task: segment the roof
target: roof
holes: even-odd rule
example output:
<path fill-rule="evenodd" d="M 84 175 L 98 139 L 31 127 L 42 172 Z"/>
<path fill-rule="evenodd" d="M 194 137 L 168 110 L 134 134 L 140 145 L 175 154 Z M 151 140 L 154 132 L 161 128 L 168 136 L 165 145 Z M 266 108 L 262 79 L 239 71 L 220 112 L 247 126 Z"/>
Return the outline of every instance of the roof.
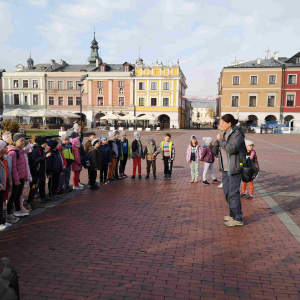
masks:
<path fill-rule="evenodd" d="M 23 70 L 17 71 L 20 72 L 44 72 L 46 71 L 41 69 L 43 68 L 47 68 L 51 65 L 49 64 L 36 64 L 38 65 L 34 65 L 33 69 L 25 68 Z"/>
<path fill-rule="evenodd" d="M 0 69 L 0 72 L 5 72 L 5 69 Z"/>
<path fill-rule="evenodd" d="M 204 102 L 199 101 L 195 102 L 191 102 L 192 107 L 195 108 L 215 108 L 216 104 L 216 102 L 210 103 L 212 102 Z"/>
<path fill-rule="evenodd" d="M 269 59 L 261 59 L 260 64 L 257 64 L 257 60 L 254 60 L 231 66 L 225 67 L 226 68 L 270 68 L 283 67 L 281 66 L 285 63 L 284 62 L 279 60 L 276 60 L 273 58 Z"/>

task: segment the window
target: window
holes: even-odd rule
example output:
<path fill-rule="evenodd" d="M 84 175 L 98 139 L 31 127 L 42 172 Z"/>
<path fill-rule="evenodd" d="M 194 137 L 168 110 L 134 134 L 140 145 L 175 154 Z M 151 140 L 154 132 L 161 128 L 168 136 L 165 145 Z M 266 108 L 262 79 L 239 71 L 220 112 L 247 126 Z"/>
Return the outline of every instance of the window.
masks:
<path fill-rule="evenodd" d="M 23 88 L 28 88 L 28 80 L 23 80 Z"/>
<path fill-rule="evenodd" d="M 269 84 L 275 84 L 276 82 L 276 76 L 274 75 L 270 75 L 269 78 Z"/>
<path fill-rule="evenodd" d="M 76 105 L 79 106 L 80 106 L 81 102 L 81 97 L 76 97 Z"/>
<path fill-rule="evenodd" d="M 68 81 L 67 84 L 67 88 L 68 90 L 73 89 L 73 82 L 72 81 Z"/>
<path fill-rule="evenodd" d="M 119 106 L 124 106 L 125 104 L 125 98 L 123 97 L 119 97 Z"/>
<path fill-rule="evenodd" d="M 296 57 L 296 64 L 300 64 L 300 57 Z"/>
<path fill-rule="evenodd" d="M 54 105 L 54 97 L 49 97 L 49 105 Z"/>
<path fill-rule="evenodd" d="M 105 72 L 105 66 L 101 66 L 100 69 L 101 72 Z"/>
<path fill-rule="evenodd" d="M 268 101 L 267 106 L 270 107 L 275 107 L 275 96 L 274 95 L 272 96 L 268 96 Z"/>
<path fill-rule="evenodd" d="M 19 86 L 19 81 L 17 80 L 13 80 L 13 86 L 14 88 L 18 88 Z"/>
<path fill-rule="evenodd" d="M 61 90 L 63 89 L 63 81 L 58 81 L 58 89 Z"/>
<path fill-rule="evenodd" d="M 103 97 L 98 97 L 97 101 L 97 105 L 99 106 L 103 106 L 104 104 Z"/>
<path fill-rule="evenodd" d="M 256 107 L 256 96 L 250 96 L 249 99 L 249 107 Z"/>
<path fill-rule="evenodd" d="M 289 75 L 288 78 L 288 84 L 296 84 L 296 75 Z"/>
<path fill-rule="evenodd" d="M 139 90 L 145 90 L 145 82 L 139 82 Z"/>
<path fill-rule="evenodd" d="M 125 72 L 129 72 L 129 66 L 125 66 L 124 69 Z"/>
<path fill-rule="evenodd" d="M 73 105 L 73 97 L 68 97 L 68 105 L 71 106 Z"/>
<path fill-rule="evenodd" d="M 294 97 L 296 96 L 292 95 L 287 95 L 287 102 L 286 106 L 293 107 L 294 105 Z"/>
<path fill-rule="evenodd" d="M 103 81 L 98 81 L 98 88 L 103 88 Z"/>
<path fill-rule="evenodd" d="M 119 81 L 119 87 L 124 87 L 124 81 Z"/>
<path fill-rule="evenodd" d="M 101 88 L 99 88 L 98 91 L 99 94 L 103 94 L 103 89 Z"/>
<path fill-rule="evenodd" d="M 151 82 L 151 90 L 157 90 L 157 82 Z"/>
<path fill-rule="evenodd" d="M 63 97 L 58 97 L 58 105 L 62 106 L 63 104 Z"/>
<path fill-rule="evenodd" d="M 169 98 L 163 98 L 163 106 L 169 106 Z"/>
<path fill-rule="evenodd" d="M 250 84 L 255 85 L 257 84 L 257 76 L 251 76 L 251 80 Z"/>
<path fill-rule="evenodd" d="M 151 98 L 151 106 L 156 106 L 157 104 L 157 98 Z"/>
<path fill-rule="evenodd" d="M 80 81 L 76 81 L 76 89 L 79 90 L 82 88 L 78 85 L 82 83 Z"/>
<path fill-rule="evenodd" d="M 169 82 L 163 82 L 163 90 L 169 90 L 170 89 L 170 85 Z"/>
<path fill-rule="evenodd" d="M 232 96 L 232 105 L 230 106 L 234 107 L 238 107 L 239 105 L 239 96 Z"/>
<path fill-rule="evenodd" d="M 122 88 L 119 89 L 119 94 L 123 94 L 124 93 L 124 89 Z"/>
<path fill-rule="evenodd" d="M 233 85 L 239 85 L 239 76 L 233 76 Z"/>
<path fill-rule="evenodd" d="M 33 88 L 38 88 L 38 80 L 33 80 Z"/>
<path fill-rule="evenodd" d="M 24 103 L 27 104 L 28 102 L 28 97 L 26 96 L 24 96 Z"/>
<path fill-rule="evenodd" d="M 19 105 L 19 94 L 14 94 L 14 105 Z"/>
<path fill-rule="evenodd" d="M 54 82 L 53 81 L 49 81 L 48 84 L 48 88 L 49 90 L 53 90 L 54 88 Z"/>
<path fill-rule="evenodd" d="M 139 106 L 144 106 L 145 104 L 145 98 L 139 98 Z"/>
<path fill-rule="evenodd" d="M 33 105 L 38 105 L 38 95 L 33 95 Z"/>

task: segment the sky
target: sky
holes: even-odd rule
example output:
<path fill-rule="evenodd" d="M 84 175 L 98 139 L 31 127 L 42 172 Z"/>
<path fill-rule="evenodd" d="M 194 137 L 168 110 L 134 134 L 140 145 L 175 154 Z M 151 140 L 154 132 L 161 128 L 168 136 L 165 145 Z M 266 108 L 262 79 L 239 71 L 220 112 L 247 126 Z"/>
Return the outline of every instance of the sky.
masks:
<path fill-rule="evenodd" d="M 188 87 L 186 96 L 205 96 L 217 94 L 217 81 L 222 68 L 231 64 L 235 59 L 247 61 L 265 57 L 267 48 L 271 50 L 270 55 L 278 50 L 280 56 L 290 57 L 300 51 L 300 41 L 299 36 L 300 20 L 299 16 L 300 2 L 295 0 L 254 0 L 250 1 L 240 0 L 201 0 L 197 1 L 171 0 L 52 0 L 0 0 L 0 69 L 13 72 L 19 61 L 25 66 L 31 50 L 34 63 L 49 63 L 51 58 L 59 62 L 61 58 L 70 64 L 85 64 L 90 53 L 90 47 L 95 27 L 96 38 L 101 47 L 101 59 L 107 63 L 135 62 L 139 55 L 139 46 L 141 58 L 150 66 L 157 61 L 170 65 L 179 59 L 180 66 L 186 78 Z"/>

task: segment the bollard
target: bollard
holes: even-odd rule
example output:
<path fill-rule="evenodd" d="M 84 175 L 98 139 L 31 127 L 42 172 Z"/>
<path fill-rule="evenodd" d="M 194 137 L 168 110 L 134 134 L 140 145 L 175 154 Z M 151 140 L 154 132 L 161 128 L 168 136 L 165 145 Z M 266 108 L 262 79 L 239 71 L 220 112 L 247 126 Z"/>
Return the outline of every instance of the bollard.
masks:
<path fill-rule="evenodd" d="M 19 289 L 18 278 L 16 270 L 11 266 L 11 260 L 7 258 L 3 258 L 2 257 L 1 262 L 3 266 L 3 271 L 0 275 L 0 299 L 3 300 L 19 300 L 20 298 Z"/>

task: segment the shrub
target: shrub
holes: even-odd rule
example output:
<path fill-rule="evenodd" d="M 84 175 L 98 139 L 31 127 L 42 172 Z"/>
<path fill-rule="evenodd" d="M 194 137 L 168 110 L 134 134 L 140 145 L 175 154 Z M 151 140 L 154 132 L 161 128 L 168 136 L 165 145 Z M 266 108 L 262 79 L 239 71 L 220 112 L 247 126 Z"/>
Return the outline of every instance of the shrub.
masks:
<path fill-rule="evenodd" d="M 10 119 L 6 119 L 3 123 L 3 129 L 6 131 L 10 131 L 11 133 L 15 133 L 19 131 L 20 124 L 16 121 L 11 121 Z"/>

